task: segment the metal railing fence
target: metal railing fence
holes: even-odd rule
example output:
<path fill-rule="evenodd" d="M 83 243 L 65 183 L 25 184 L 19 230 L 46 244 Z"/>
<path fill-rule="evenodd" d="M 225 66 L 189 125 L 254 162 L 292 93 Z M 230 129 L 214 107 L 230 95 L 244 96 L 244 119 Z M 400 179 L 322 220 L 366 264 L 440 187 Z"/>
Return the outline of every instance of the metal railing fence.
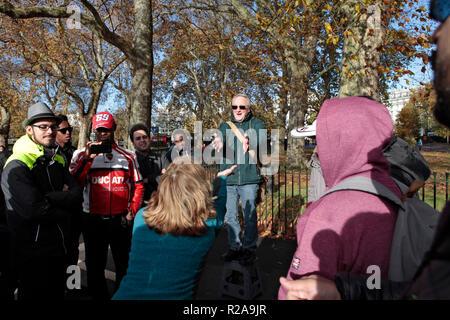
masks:
<path fill-rule="evenodd" d="M 308 189 L 310 169 L 306 168 L 297 168 L 287 169 L 281 166 L 279 171 L 276 175 L 268 176 L 269 180 L 266 186 L 266 191 L 262 196 L 262 201 L 257 205 L 258 221 L 258 228 L 261 236 L 287 238 L 295 238 L 297 220 L 306 209 L 306 205 L 308 202 Z M 448 200 L 449 196 L 449 172 L 444 173 L 432 172 L 430 177 L 419 191 L 419 198 L 424 201 L 437 210 L 441 211 Z M 212 181 L 218 171 L 218 165 L 205 166 L 211 180 Z"/>

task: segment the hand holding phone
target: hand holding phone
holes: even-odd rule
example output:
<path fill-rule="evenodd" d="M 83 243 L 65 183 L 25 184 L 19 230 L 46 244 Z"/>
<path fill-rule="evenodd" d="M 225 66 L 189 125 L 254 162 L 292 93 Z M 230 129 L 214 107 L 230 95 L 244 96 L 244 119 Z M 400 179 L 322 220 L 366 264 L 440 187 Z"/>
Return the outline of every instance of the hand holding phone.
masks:
<path fill-rule="evenodd" d="M 104 153 L 102 154 L 111 153 L 112 149 L 112 147 L 110 143 L 104 143 L 100 144 L 92 144 L 90 147 L 91 154 L 97 154 Z"/>

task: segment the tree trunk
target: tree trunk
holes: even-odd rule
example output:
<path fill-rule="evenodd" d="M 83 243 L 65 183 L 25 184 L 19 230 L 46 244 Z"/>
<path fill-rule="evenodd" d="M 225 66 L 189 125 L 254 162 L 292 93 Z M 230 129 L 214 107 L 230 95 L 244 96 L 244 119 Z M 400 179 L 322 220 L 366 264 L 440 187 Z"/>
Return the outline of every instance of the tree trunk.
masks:
<path fill-rule="evenodd" d="M 93 117 L 97 111 L 100 98 L 106 79 L 106 78 L 99 80 L 97 84 L 93 85 L 90 90 L 90 97 L 88 107 L 86 113 L 84 103 L 82 99 L 72 91 L 70 94 L 79 111 L 79 115 L 81 116 L 80 123 L 81 121 L 77 148 L 79 149 L 85 147 L 87 141 L 89 141 L 91 130 L 91 122 Z"/>
<path fill-rule="evenodd" d="M 306 79 L 309 73 L 305 74 L 306 70 L 302 71 L 298 68 L 295 68 L 292 72 L 290 94 L 290 112 L 287 131 L 288 145 L 286 156 L 286 167 L 298 167 L 304 163 L 304 139 L 295 139 L 290 135 L 290 131 L 300 124 L 303 125 L 306 112 L 305 112 L 307 105 L 307 94 L 306 85 L 307 81 Z"/>
<path fill-rule="evenodd" d="M 279 104 L 280 110 L 278 117 L 279 137 L 279 148 L 284 151 L 284 143 L 285 139 L 289 134 L 290 136 L 290 132 L 286 132 L 286 126 L 287 128 L 286 120 L 288 111 L 289 113 L 288 96 L 288 90 L 284 85 L 280 90 L 279 92 L 280 102 Z"/>
<path fill-rule="evenodd" d="M 91 130 L 90 131 L 91 125 L 91 121 L 92 117 L 88 113 L 87 115 L 83 115 L 83 116 L 80 120 L 79 137 L 78 144 L 77 148 L 80 149 L 84 147 L 89 139 L 90 134 Z"/>
<path fill-rule="evenodd" d="M 308 89 L 309 79 L 316 50 L 318 38 L 318 32 L 315 28 L 311 33 L 304 38 L 304 42 L 301 50 L 296 51 L 292 50 L 287 50 L 286 55 L 288 57 L 288 65 L 290 77 L 290 113 L 288 127 L 288 147 L 286 161 L 286 166 L 293 167 L 298 167 L 306 163 L 304 144 L 304 139 L 293 139 L 290 135 L 290 131 L 298 125 L 303 125 L 308 106 Z"/>
<path fill-rule="evenodd" d="M 146 0 L 134 0 L 135 23 L 134 54 L 131 58 L 132 70 L 132 82 L 130 94 L 130 111 L 129 126 L 133 125 L 140 122 L 146 124 L 150 129 L 151 125 L 152 95 L 153 56 L 152 46 L 153 28 L 152 6 L 150 1 Z M 132 144 L 129 141 L 128 145 Z"/>
<path fill-rule="evenodd" d="M 80 16 L 82 23 L 103 39 L 121 50 L 126 56 L 131 66 L 132 78 L 132 83 L 130 93 L 130 116 L 129 123 L 134 124 L 141 121 L 151 127 L 152 89 L 153 59 L 152 43 L 153 31 L 152 2 L 147 0 L 134 0 L 135 30 L 134 42 L 132 46 L 123 38 L 110 30 L 101 19 L 99 14 L 89 0 L 80 0 L 83 5 L 93 16 L 86 15 L 83 11 Z M 65 6 L 53 7 L 34 6 L 24 7 L 16 7 L 8 2 L 0 2 L 0 12 L 1 12 L 15 19 L 27 19 L 40 17 L 55 18 L 69 18 L 72 14 Z"/>
<path fill-rule="evenodd" d="M 8 139 L 9 135 L 10 123 L 11 116 L 7 109 L 6 108 L 1 102 L 0 105 L 0 112 L 1 116 L 0 129 L 0 145 L 4 145 L 6 149 L 8 146 Z"/>
<path fill-rule="evenodd" d="M 381 11 L 379 1 L 374 4 L 367 7 L 366 13 L 358 15 L 355 9 L 358 3 L 362 9 L 364 1 L 354 0 L 352 1 L 346 1 L 342 9 L 343 13 L 349 22 L 348 34 L 344 39 L 343 52 L 341 66 L 339 97 L 354 96 L 368 96 L 378 101 L 380 100 L 379 89 L 379 74 L 377 68 L 380 64 L 380 53 L 379 49 L 382 44 L 383 32 L 381 21 Z"/>
<path fill-rule="evenodd" d="M 78 144 L 77 148 L 80 149 L 84 147 L 85 147 L 86 143 L 89 141 L 91 132 L 91 125 L 92 119 L 96 112 L 97 112 L 98 102 L 100 96 L 101 88 L 97 96 L 99 98 L 95 99 L 96 98 L 91 96 L 91 99 L 89 104 L 89 108 L 87 113 L 81 112 L 79 113 L 82 115 L 80 127 Z"/>

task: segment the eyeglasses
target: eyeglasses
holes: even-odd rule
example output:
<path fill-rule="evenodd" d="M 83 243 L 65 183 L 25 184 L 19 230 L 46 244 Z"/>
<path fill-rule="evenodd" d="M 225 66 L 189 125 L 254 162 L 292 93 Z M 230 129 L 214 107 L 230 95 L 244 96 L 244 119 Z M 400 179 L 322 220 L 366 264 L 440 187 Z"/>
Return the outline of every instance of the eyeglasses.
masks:
<path fill-rule="evenodd" d="M 430 17 L 440 22 L 444 22 L 446 19 L 450 14 L 450 2 L 447 1 L 449 0 L 431 0 L 430 3 Z"/>
<path fill-rule="evenodd" d="M 59 128 L 58 127 L 57 125 L 33 125 L 33 124 L 30 126 L 35 127 L 36 127 L 43 131 L 48 131 L 46 130 L 51 129 L 51 131 L 55 131 Z"/>
<path fill-rule="evenodd" d="M 146 135 L 141 135 L 143 136 L 139 136 L 134 139 L 137 141 L 143 140 L 147 140 L 150 138 Z"/>
<path fill-rule="evenodd" d="M 68 127 L 59 129 L 56 131 L 63 133 L 61 134 L 66 134 L 67 131 L 69 131 L 69 133 L 72 133 L 73 129 L 73 127 L 69 127 L 71 126 Z"/>
<path fill-rule="evenodd" d="M 240 110 L 244 110 L 247 109 L 247 106 L 243 105 L 238 106 L 234 105 L 232 105 L 232 109 L 235 110 L 239 108 Z"/>

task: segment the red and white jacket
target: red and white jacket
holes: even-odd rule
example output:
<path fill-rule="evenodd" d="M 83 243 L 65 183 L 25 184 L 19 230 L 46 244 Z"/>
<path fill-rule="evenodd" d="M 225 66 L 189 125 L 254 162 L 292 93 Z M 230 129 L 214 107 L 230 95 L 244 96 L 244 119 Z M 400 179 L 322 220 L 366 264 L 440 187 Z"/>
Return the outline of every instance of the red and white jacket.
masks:
<path fill-rule="evenodd" d="M 100 155 L 92 159 L 85 159 L 85 148 L 77 150 L 74 152 L 70 166 L 70 173 L 76 177 L 80 185 L 84 186 L 83 197 L 83 211 L 91 214 L 114 215 L 130 212 L 135 216 L 141 205 L 144 190 L 142 178 L 139 169 L 135 154 L 130 151 L 113 144 L 111 154 Z"/>

